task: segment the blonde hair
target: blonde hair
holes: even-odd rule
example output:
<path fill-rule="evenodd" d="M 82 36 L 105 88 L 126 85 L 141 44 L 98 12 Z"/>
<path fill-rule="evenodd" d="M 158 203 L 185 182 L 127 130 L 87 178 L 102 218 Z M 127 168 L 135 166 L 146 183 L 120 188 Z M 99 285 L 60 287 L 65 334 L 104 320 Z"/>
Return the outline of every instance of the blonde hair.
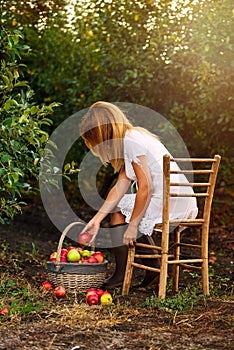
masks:
<path fill-rule="evenodd" d="M 91 150 L 94 155 L 98 156 L 104 165 L 111 164 L 116 172 L 120 171 L 124 165 L 123 140 L 127 130 L 134 129 L 146 133 L 151 136 L 155 136 L 145 129 L 141 127 L 133 127 L 133 126 L 122 111 L 116 105 L 106 102 L 100 101 L 95 103 L 91 106 L 79 125 L 81 137 L 83 138 L 87 147 Z"/>

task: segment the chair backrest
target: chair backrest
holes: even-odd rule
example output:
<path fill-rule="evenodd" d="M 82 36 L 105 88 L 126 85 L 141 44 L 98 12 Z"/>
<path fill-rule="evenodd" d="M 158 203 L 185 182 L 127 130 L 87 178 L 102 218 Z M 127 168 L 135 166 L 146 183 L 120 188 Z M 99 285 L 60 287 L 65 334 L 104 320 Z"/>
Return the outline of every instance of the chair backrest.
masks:
<path fill-rule="evenodd" d="M 199 223 L 204 222 L 209 226 L 211 208 L 216 181 L 221 157 L 215 154 L 214 158 L 173 158 L 168 155 L 164 155 L 163 161 L 164 181 L 164 188 L 163 193 L 164 197 L 163 218 L 163 225 L 169 225 L 170 201 L 171 197 L 196 197 L 198 201 L 203 198 L 203 205 L 198 205 L 199 209 L 199 214 L 197 220 L 186 220 L 187 222 L 191 221 Z M 182 176 L 182 180 L 177 181 L 173 180 L 173 175 L 176 175 Z M 179 222 L 182 220 L 173 220 L 173 222 Z M 191 191 L 185 190 L 189 188 L 191 188 Z M 190 179 L 186 178 L 190 175 Z"/>

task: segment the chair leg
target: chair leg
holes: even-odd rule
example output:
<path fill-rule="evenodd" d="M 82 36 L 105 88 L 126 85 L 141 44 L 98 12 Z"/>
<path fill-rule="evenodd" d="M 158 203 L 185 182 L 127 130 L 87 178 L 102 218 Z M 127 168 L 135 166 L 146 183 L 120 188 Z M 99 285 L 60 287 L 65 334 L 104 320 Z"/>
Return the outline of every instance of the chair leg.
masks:
<path fill-rule="evenodd" d="M 205 295 L 209 295 L 209 278 L 208 263 L 208 259 L 204 259 L 202 265 L 202 278 L 203 290 L 203 294 Z"/>
<path fill-rule="evenodd" d="M 179 272 L 180 266 L 178 265 L 173 265 L 172 270 L 172 289 L 173 293 L 177 292 L 178 291 L 179 283 Z M 180 256 L 180 245 L 179 247 L 180 239 L 180 230 L 178 226 L 175 230 L 174 235 L 174 242 L 175 246 L 174 251 L 174 256 L 175 260 L 179 260 Z"/>
<path fill-rule="evenodd" d="M 159 288 L 158 294 L 158 298 L 161 299 L 165 299 L 166 295 L 167 276 L 168 272 L 168 254 L 166 253 L 162 253 L 160 271 Z"/>
<path fill-rule="evenodd" d="M 129 294 L 129 290 L 131 285 L 132 276 L 133 272 L 133 267 L 132 263 L 134 262 L 135 250 L 135 246 L 128 249 L 128 256 L 126 268 L 124 280 L 122 291 L 122 296 L 127 295 Z"/>
<path fill-rule="evenodd" d="M 202 267 L 202 276 L 203 294 L 205 295 L 209 295 L 209 276 L 208 257 L 208 228 L 204 227 L 203 226 L 202 233 L 202 260 L 203 258 Z"/>

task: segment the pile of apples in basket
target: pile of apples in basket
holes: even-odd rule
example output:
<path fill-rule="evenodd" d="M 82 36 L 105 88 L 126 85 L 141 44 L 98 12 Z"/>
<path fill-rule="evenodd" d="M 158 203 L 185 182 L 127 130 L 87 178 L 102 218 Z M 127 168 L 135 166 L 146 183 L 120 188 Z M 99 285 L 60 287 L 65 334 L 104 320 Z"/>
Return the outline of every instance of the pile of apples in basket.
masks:
<path fill-rule="evenodd" d="M 104 254 L 100 251 L 93 251 L 86 248 L 92 238 L 88 231 L 80 234 L 78 238 L 78 242 L 81 247 L 76 247 L 70 246 L 67 248 L 62 248 L 60 255 L 60 263 L 85 264 L 99 264 L 104 262 L 105 260 Z M 86 290 L 86 300 L 89 305 L 106 304 L 112 304 L 112 297 L 110 293 L 101 289 L 95 289 L 91 287 Z M 54 295 L 58 298 L 62 298 L 66 296 L 66 289 L 62 286 L 58 286 L 53 290 L 53 284 L 49 281 L 44 281 L 41 287 L 47 291 L 54 290 L 53 291 Z M 57 253 L 56 251 L 52 253 L 51 252 L 49 260 L 51 262 L 56 262 Z"/>
<path fill-rule="evenodd" d="M 102 252 L 98 251 L 91 251 L 87 249 L 79 247 L 75 247 L 69 246 L 71 247 L 61 249 L 60 260 L 60 262 L 79 263 L 100 263 L 104 262 L 104 256 Z M 91 239 L 91 235 L 87 232 L 83 232 L 85 233 L 80 234 L 78 239 L 78 243 L 82 246 L 84 247 L 88 245 Z M 52 262 L 56 262 L 57 252 L 53 252 L 50 256 L 50 261 Z"/>

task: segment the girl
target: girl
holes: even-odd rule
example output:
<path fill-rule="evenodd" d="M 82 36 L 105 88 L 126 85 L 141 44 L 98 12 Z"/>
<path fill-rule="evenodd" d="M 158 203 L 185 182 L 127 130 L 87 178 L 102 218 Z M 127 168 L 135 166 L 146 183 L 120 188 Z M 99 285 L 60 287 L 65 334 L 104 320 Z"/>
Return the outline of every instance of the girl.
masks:
<path fill-rule="evenodd" d="M 97 236 L 102 221 L 109 213 L 111 218 L 111 235 L 116 264 L 115 272 L 105 283 L 105 288 L 112 288 L 122 285 L 124 277 L 128 249 L 127 247 L 133 245 L 137 238 L 142 242 L 147 243 L 147 235 L 151 235 L 155 224 L 162 222 L 163 192 L 163 155 L 169 153 L 158 137 L 141 127 L 134 127 L 119 108 L 113 104 L 105 102 L 96 102 L 91 107 L 80 123 L 80 133 L 86 144 L 93 154 L 99 157 L 103 164 L 111 163 L 115 172 L 118 172 L 118 180 L 108 194 L 104 203 L 93 218 L 86 225 L 82 232 L 89 231 L 92 235 L 91 245 Z M 170 219 L 195 218 L 197 214 L 196 198 L 180 197 L 172 197 Z M 157 276 L 155 272 L 147 271 L 141 286 L 146 286 L 152 283 Z M 136 184 L 137 193 L 127 193 L 131 184 Z M 155 259 L 148 259 L 144 261 L 149 266 L 155 266 Z M 174 175 L 176 182 L 181 181 L 180 175 Z M 189 191 L 193 190 L 189 187 L 184 187 Z M 179 169 L 176 162 L 175 169 Z M 182 178 L 183 182 L 188 180 Z"/>

